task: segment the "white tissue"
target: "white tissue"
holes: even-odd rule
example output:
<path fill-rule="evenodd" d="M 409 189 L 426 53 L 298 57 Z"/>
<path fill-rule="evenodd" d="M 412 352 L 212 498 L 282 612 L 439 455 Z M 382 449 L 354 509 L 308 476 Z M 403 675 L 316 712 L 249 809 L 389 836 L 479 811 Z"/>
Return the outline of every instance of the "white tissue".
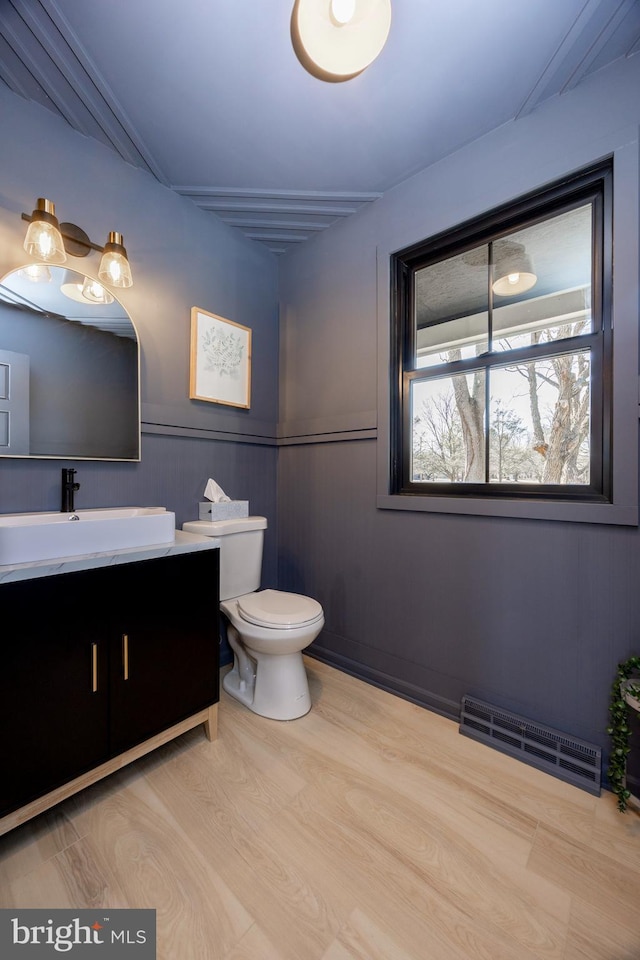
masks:
<path fill-rule="evenodd" d="M 204 492 L 204 497 L 208 500 L 214 503 L 229 502 L 230 498 L 226 495 L 222 489 L 211 477 L 207 482 Z"/>

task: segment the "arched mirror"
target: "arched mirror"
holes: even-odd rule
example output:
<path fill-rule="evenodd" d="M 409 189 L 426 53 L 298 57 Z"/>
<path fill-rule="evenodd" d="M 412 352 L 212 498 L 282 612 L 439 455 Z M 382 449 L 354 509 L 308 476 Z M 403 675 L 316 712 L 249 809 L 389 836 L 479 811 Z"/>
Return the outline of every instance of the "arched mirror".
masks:
<path fill-rule="evenodd" d="M 32 264 L 8 274 L 0 285 L 0 456 L 138 461 L 140 457 L 139 354 L 137 334 L 129 316 L 113 294 L 78 272 L 62 267 Z"/>

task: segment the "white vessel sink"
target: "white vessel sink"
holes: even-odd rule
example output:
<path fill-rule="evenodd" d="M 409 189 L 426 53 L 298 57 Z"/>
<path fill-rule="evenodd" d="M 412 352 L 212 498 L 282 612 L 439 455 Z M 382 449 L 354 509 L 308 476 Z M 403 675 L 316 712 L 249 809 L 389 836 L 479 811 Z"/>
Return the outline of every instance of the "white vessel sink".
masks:
<path fill-rule="evenodd" d="M 0 515 L 0 565 L 33 562 L 172 542 L 175 538 L 175 514 L 160 507 L 122 507 L 124 508 L 82 509 L 71 513 L 53 512 L 13 514 Z"/>

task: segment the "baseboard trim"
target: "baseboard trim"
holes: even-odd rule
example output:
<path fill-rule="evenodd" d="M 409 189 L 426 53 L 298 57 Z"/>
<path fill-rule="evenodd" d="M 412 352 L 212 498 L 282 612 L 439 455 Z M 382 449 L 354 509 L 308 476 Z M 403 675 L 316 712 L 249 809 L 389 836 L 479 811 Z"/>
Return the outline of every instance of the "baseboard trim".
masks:
<path fill-rule="evenodd" d="M 324 649 L 314 644 L 305 650 L 305 655 L 335 667 L 345 673 L 397 696 L 453 720 L 460 722 L 460 703 L 440 696 L 409 683 L 403 682 L 392 676 L 369 667 L 342 655 Z"/>

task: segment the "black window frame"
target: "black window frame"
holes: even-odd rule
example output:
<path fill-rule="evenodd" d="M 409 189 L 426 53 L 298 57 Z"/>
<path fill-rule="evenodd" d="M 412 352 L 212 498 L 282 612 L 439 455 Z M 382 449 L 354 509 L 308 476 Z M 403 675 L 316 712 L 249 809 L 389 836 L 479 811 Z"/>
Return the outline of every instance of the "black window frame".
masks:
<path fill-rule="evenodd" d="M 392 254 L 390 285 L 391 298 L 390 469 L 390 494 L 417 497 L 441 497 L 605 503 L 613 503 L 612 448 L 612 350 L 613 159 L 604 161 L 493 210 L 486 214 Z M 410 475 L 412 432 L 410 391 L 412 381 L 441 377 L 445 372 L 451 375 L 508 365 L 505 352 L 498 351 L 429 368 L 427 373 L 415 363 L 415 342 L 414 277 L 419 270 L 484 244 L 491 244 L 505 235 L 542 221 L 589 202 L 593 205 L 592 234 L 592 333 L 545 344 L 544 356 L 576 352 L 576 347 L 583 344 L 589 347 L 591 365 L 590 484 L 568 485 L 481 482 L 415 482 Z M 524 347 L 509 352 L 508 356 L 523 362 L 541 354 L 535 348 Z M 490 315 L 492 307 L 491 285 L 488 281 Z"/>

